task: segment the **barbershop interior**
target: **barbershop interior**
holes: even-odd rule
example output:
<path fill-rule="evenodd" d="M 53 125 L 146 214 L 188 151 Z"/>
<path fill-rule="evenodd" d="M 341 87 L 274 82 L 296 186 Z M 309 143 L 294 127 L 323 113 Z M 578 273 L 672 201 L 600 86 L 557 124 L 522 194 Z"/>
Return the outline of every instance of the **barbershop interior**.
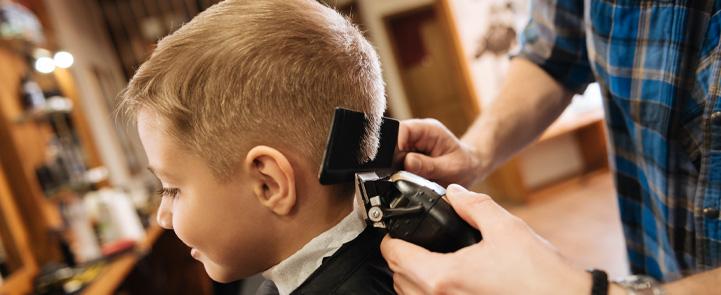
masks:
<path fill-rule="evenodd" d="M 175 232 L 159 226 L 156 216 L 160 203 L 158 180 L 148 168 L 148 161 L 135 126 L 122 120 L 115 109 L 120 95 L 141 65 L 150 57 L 158 41 L 220 1 L 210 0 L 0 0 L 0 294 L 254 294 L 265 279 L 260 273 L 224 284 L 214 281 Z M 384 116 L 397 119 L 434 118 L 459 138 L 477 118 L 481 118 L 498 94 L 513 54 L 518 51 L 520 34 L 529 19 L 530 0 L 320 0 L 353 22 L 375 49 L 380 59 L 387 101 Z M 603 100 L 598 84 L 591 83 L 584 92 L 573 97 L 569 106 L 536 140 L 496 168 L 483 179 L 467 186 L 469 190 L 489 195 L 506 210 L 522 219 L 572 264 L 580 269 L 603 268 L 611 278 L 630 274 L 610 163 Z"/>

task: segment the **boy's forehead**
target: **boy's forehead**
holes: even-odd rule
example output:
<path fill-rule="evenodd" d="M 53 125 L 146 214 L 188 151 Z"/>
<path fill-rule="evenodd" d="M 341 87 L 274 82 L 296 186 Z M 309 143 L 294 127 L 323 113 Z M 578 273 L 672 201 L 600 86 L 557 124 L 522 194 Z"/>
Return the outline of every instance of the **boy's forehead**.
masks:
<path fill-rule="evenodd" d="M 153 113 L 146 111 L 142 111 L 138 113 L 137 122 L 138 133 L 148 160 L 148 170 L 161 179 L 176 179 L 179 177 L 173 172 L 179 171 L 178 166 L 183 166 L 183 159 L 188 158 L 165 131 L 163 123 Z"/>
<path fill-rule="evenodd" d="M 164 120 L 160 119 L 161 117 L 156 111 L 146 108 L 142 108 L 137 111 L 136 121 L 138 129 L 143 128 L 164 129 L 166 124 L 165 124 Z"/>

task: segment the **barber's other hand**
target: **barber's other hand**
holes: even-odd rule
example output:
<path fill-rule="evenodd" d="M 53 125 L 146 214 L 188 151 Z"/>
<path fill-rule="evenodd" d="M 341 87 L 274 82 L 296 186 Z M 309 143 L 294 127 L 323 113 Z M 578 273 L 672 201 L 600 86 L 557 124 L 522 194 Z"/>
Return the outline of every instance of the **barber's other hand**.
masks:
<path fill-rule="evenodd" d="M 434 119 L 411 119 L 400 122 L 398 141 L 399 155 L 404 158 L 403 162 L 405 170 L 442 184 L 458 183 L 464 185 L 470 185 L 485 175 L 485 158 L 471 146 L 462 142 L 441 123 Z"/>
<path fill-rule="evenodd" d="M 394 273 L 394 287 L 399 294 L 588 294 L 591 290 L 591 276 L 584 271 L 574 268 L 561 257 L 549 243 L 534 233 L 526 223 L 511 214 L 497 204 L 488 196 L 471 192 L 457 185 L 450 185 L 447 191 L 447 197 L 458 214 L 471 225 L 482 232 L 483 239 L 480 243 L 461 249 L 454 253 L 446 254 L 434 253 L 420 247 L 401 240 L 385 237 L 381 245 L 381 250 L 391 269 Z"/>

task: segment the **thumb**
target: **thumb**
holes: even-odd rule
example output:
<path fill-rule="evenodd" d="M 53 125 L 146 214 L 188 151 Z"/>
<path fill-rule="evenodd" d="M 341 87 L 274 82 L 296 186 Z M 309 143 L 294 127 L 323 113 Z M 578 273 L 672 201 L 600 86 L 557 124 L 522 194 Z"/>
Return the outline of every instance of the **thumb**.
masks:
<path fill-rule="evenodd" d="M 469 191 L 457 184 L 452 184 L 447 188 L 446 195 L 450 204 L 459 216 L 473 227 L 482 231 L 494 223 L 509 217 L 510 213 L 494 202 L 490 196 Z"/>
<path fill-rule="evenodd" d="M 384 258 L 393 272 L 403 272 L 401 273 L 412 272 L 422 268 L 434 254 L 431 252 L 423 248 L 408 242 L 398 239 L 390 238 L 387 234 L 382 241 L 380 246 L 381 252 Z"/>
<path fill-rule="evenodd" d="M 411 172 L 425 178 L 432 179 L 436 179 L 441 178 L 442 163 L 438 160 L 440 159 L 427 156 L 422 154 L 416 153 L 411 152 L 406 155 L 404 162 L 404 170 Z"/>

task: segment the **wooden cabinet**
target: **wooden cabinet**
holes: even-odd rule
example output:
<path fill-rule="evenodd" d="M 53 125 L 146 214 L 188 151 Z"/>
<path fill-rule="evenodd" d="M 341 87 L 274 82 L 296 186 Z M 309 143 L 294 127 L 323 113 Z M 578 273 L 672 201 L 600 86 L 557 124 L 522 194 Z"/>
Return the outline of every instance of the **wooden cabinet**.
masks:
<path fill-rule="evenodd" d="M 45 160 L 47 142 L 52 134 L 49 125 L 33 120 L 20 120 L 26 113 L 23 109 L 20 101 L 21 87 L 21 79 L 28 70 L 28 66 L 20 55 L 7 47 L 0 47 L 0 77 L 0 153 L 0 164 L 9 184 L 9 192 L 14 198 L 23 223 L 27 229 L 27 235 L 31 251 L 39 264 L 59 259 L 57 243 L 53 238 L 53 228 L 57 228 L 61 221 L 57 213 L 47 199 L 35 176 L 35 168 Z"/>
<path fill-rule="evenodd" d="M 12 195 L 9 183 L 3 169 L 0 169 L 0 214 L 3 218 L 0 221 L 0 246 L 3 250 L 5 256 L 3 260 L 6 268 L 7 273 L 0 285 L 0 294 L 28 294 L 32 289 L 31 283 L 33 275 L 36 273 L 38 266 L 30 247 L 28 236 L 28 232 L 23 222 L 15 201 Z"/>
<path fill-rule="evenodd" d="M 12 274 L 0 286 L 0 294 L 26 294 L 32 292 L 32 284 L 43 264 L 63 262 L 60 243 L 62 238 L 72 237 L 60 213 L 60 209 L 68 200 L 81 200 L 84 190 L 107 186 L 106 182 L 89 183 L 89 187 L 78 187 L 77 183 L 61 185 L 49 191 L 38 177 L 37 168 L 48 161 L 49 145 L 59 135 L 51 120 L 57 119 L 68 120 L 78 138 L 83 166 L 89 169 L 101 167 L 93 140 L 87 128 L 81 103 L 74 94 L 72 76 L 64 70 L 42 76 L 34 72 L 35 78 L 44 87 L 56 88 L 73 103 L 72 111 L 57 118 L 51 118 L 54 114 L 37 113 L 21 106 L 21 79 L 30 70 L 21 55 L 11 49 L 0 47 L 0 105 L 0 213 L 0 236 L 8 257 L 7 261 Z M 106 261 L 95 280 L 87 289 L 88 294 L 108 294 L 120 290 L 140 290 L 145 285 L 139 282 L 154 282 L 159 291 L 160 286 L 154 280 L 174 281 L 178 288 L 198 294 L 210 294 L 211 283 L 200 263 L 190 258 L 188 249 L 172 234 L 151 223 L 145 237 L 133 251 Z M 136 274 L 139 262 L 145 270 L 152 269 L 153 273 L 148 276 Z"/>
<path fill-rule="evenodd" d="M 104 88 L 95 70 L 113 67 L 112 60 L 89 55 L 100 47 L 98 39 L 77 31 L 78 27 L 89 28 L 89 21 L 79 25 L 76 18 L 93 19 L 85 9 L 93 5 L 84 1 L 51 1 L 29 0 L 22 3 L 37 13 L 42 11 L 41 22 L 45 27 L 53 23 L 63 27 L 45 31 L 48 35 L 46 46 L 54 47 L 57 40 L 84 45 L 83 51 L 69 50 L 78 55 L 72 70 L 58 68 L 49 74 L 37 73 L 32 67 L 34 46 L 18 40 L 0 39 L 0 237 L 11 274 L 0 283 L 0 295 L 33 293 L 33 282 L 48 265 L 66 262 L 68 256 L 63 254 L 63 243 L 71 243 L 73 235 L 61 213 L 63 207 L 71 201 L 76 202 L 82 199 L 86 191 L 111 185 L 104 177 L 89 177 L 95 172 L 103 172 L 105 166 L 129 160 L 122 157 L 108 157 L 108 145 L 120 140 L 105 114 L 102 124 L 97 121 L 97 113 L 110 114 L 109 103 L 104 99 L 110 99 L 117 94 L 112 91 L 86 91 Z M 111 258 L 104 258 L 95 268 L 97 277 L 86 290 L 87 294 L 107 294 L 129 290 L 142 290 L 144 283 L 152 282 L 158 292 L 162 291 L 162 282 L 173 283 L 176 291 L 197 294 L 210 294 L 211 282 L 201 264 L 190 257 L 189 250 L 171 233 L 151 223 L 145 237 L 130 251 Z M 68 151 L 76 162 L 73 169 L 82 181 L 57 181 L 56 185 L 48 186 L 42 167 L 60 153 L 58 142 L 71 144 L 72 151 Z M 23 101 L 23 86 L 29 77 L 47 96 L 58 95 L 68 107 L 61 110 L 28 107 Z M 125 1 L 99 1 L 105 6 L 113 6 L 107 2 L 129 2 Z M 113 181 L 112 185 L 126 185 L 120 181 Z M 100 130 L 97 125 L 111 126 Z M 104 50 L 111 55 L 112 50 Z M 98 146 L 103 146 L 102 153 Z M 142 164 L 135 163 L 136 168 Z"/>

